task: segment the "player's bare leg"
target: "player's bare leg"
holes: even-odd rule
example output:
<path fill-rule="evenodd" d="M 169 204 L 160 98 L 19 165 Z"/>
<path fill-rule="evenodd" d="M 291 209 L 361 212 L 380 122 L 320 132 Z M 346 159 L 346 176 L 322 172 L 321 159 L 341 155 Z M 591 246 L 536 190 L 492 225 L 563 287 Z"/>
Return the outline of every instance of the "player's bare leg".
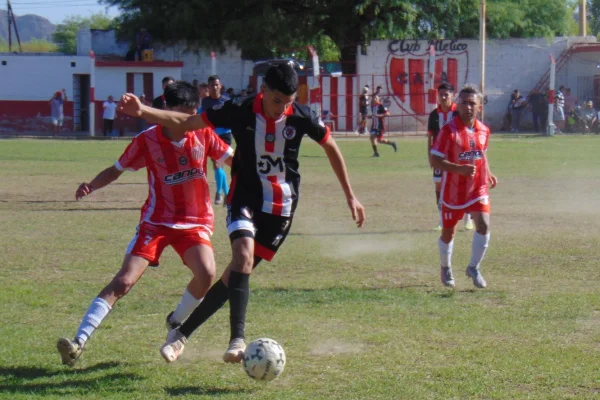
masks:
<path fill-rule="evenodd" d="M 92 302 L 82 320 L 74 339 L 60 338 L 57 343 L 57 347 L 62 359 L 62 363 L 71 366 L 75 364 L 80 355 L 87 341 L 109 313 L 116 302 L 130 291 L 130 290 L 142 276 L 149 264 L 148 260 L 138 256 L 126 254 L 123 261 L 122 267 L 112 280 L 98 295 Z"/>
<path fill-rule="evenodd" d="M 381 138 L 377 140 L 380 143 L 385 144 L 391 146 L 394 150 L 394 152 L 397 152 L 397 146 L 396 142 L 388 140 Z"/>
<path fill-rule="evenodd" d="M 216 269 L 213 249 L 210 245 L 198 244 L 187 249 L 183 255 L 183 259 L 186 266 L 190 269 L 193 274 L 193 279 L 189 282 L 180 302 L 175 310 L 167 316 L 167 326 L 169 330 L 175 329 L 181 325 L 199 305 L 212 284 L 216 274 Z"/>
<path fill-rule="evenodd" d="M 466 271 L 467 276 L 471 277 L 475 286 L 479 288 L 485 288 L 487 284 L 480 271 L 480 264 L 483 259 L 489 244 L 490 234 L 489 230 L 490 220 L 490 214 L 482 212 L 472 212 L 471 214 L 475 224 L 476 230 L 473 237 L 471 259 Z"/>
<path fill-rule="evenodd" d="M 379 153 L 378 153 L 376 136 L 372 134 L 370 136 L 370 140 L 374 153 L 373 152 L 373 157 L 380 157 Z"/>
<path fill-rule="evenodd" d="M 455 282 L 453 274 L 451 261 L 453 249 L 453 241 L 456 230 L 456 225 L 448 228 L 442 227 L 441 235 L 438 241 L 438 245 L 440 256 L 440 277 L 443 284 L 448 287 L 455 287 Z"/>

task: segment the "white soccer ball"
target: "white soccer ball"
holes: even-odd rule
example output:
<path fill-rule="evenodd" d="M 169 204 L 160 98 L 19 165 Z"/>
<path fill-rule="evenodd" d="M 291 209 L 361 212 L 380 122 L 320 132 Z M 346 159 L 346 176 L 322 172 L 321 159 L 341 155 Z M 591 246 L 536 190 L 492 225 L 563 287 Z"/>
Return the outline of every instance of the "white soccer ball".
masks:
<path fill-rule="evenodd" d="M 277 378 L 283 372 L 286 362 L 286 358 L 285 353 L 281 345 L 273 339 L 265 338 L 260 338 L 250 343 L 245 350 L 243 360 L 243 368 L 249 377 L 259 381 L 271 381 Z"/>

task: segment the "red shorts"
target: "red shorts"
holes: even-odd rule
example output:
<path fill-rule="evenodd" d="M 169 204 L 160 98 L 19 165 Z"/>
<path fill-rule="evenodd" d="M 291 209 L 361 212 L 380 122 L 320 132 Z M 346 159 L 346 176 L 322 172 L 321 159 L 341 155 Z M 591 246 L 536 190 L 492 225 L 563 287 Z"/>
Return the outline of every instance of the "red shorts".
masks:
<path fill-rule="evenodd" d="M 197 245 L 204 245 L 212 247 L 210 240 L 210 233 L 207 228 L 201 227 L 186 229 L 176 229 L 160 225 L 155 225 L 144 222 L 138 226 L 136 234 L 131 241 L 127 249 L 126 254 L 130 254 L 142 257 L 148 260 L 151 265 L 158 265 L 159 258 L 163 251 L 168 245 L 172 246 L 179 255 L 183 262 L 183 256 L 186 250 Z"/>
<path fill-rule="evenodd" d="M 477 212 L 488 213 L 488 215 L 491 211 L 491 206 L 489 198 L 477 202 L 466 207 L 461 209 L 453 209 L 449 208 L 443 204 L 441 209 L 443 228 L 452 228 L 456 226 L 459 221 L 463 218 L 465 213 Z"/>

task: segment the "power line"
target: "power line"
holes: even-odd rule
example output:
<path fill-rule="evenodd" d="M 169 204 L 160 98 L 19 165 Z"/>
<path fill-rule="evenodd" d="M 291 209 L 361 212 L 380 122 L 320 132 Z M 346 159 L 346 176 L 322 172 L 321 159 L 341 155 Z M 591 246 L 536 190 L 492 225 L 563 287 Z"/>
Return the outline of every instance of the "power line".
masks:
<path fill-rule="evenodd" d="M 77 4 L 81 3 L 81 1 L 73 0 L 51 0 L 46 2 L 37 0 L 36 1 L 14 2 L 11 4 L 16 5 L 33 5 L 54 4 L 64 4 L 66 5 Z M 102 5 L 97 1 L 94 3 L 97 5 Z"/>

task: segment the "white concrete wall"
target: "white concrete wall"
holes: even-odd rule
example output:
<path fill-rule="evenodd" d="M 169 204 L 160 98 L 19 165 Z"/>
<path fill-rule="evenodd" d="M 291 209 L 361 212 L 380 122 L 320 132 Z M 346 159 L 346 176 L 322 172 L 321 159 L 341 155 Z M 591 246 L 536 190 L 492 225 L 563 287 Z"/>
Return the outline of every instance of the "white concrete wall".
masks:
<path fill-rule="evenodd" d="M 185 51 L 185 45 L 180 44 L 166 48 L 162 47 L 155 49 L 155 58 L 167 61 L 183 61 L 184 65 L 181 75 L 181 79 L 191 82 L 196 78 L 200 82 L 206 82 L 208 78 L 212 73 L 212 64 L 210 52 L 201 51 L 197 52 Z M 226 88 L 233 87 L 236 93 L 248 86 L 248 79 L 252 74 L 253 62 L 241 59 L 241 50 L 237 49 L 234 45 L 229 45 L 224 53 L 216 52 L 216 73 L 221 78 L 221 82 Z"/>
<path fill-rule="evenodd" d="M 568 46 L 575 42 L 596 42 L 594 36 L 584 38 L 557 38 L 551 41 L 544 39 L 523 39 L 491 40 L 487 42 L 486 55 L 486 72 L 485 93 L 488 97 L 488 103 L 485 108 L 485 120 L 494 128 L 501 124 L 503 114 L 509 99 L 511 90 L 518 89 L 526 95 L 536 84 L 549 67 L 549 53 L 557 59 Z M 428 40 L 408 40 L 401 43 L 390 41 L 374 41 L 367 49 L 367 55 L 358 55 L 357 60 L 357 69 L 360 76 L 359 88 L 368 83 L 372 87 L 382 84 L 385 93 L 391 99 L 390 114 L 405 115 L 413 112 L 408 101 L 403 102 L 392 92 L 390 79 L 395 79 L 389 76 L 390 63 L 393 58 L 405 59 L 423 59 L 425 63 L 425 71 L 428 72 Z M 481 76 L 480 72 L 481 56 L 479 40 L 457 40 L 454 45 L 460 44 L 460 49 L 453 50 L 438 48 L 435 59 L 452 57 L 458 59 L 458 87 L 468 83 L 480 84 Z M 581 65 L 582 55 L 575 55 L 557 76 L 557 85 L 566 83 L 576 91 L 579 76 L 592 75 L 597 65 L 587 59 L 587 67 Z M 388 130 L 407 130 L 412 125 L 418 129 L 420 124 L 415 117 L 410 124 L 411 116 L 402 118 L 390 118 Z M 450 40 L 443 40 L 441 46 L 450 45 Z M 430 83 L 426 76 L 425 87 Z"/>
<path fill-rule="evenodd" d="M 73 74 L 90 74 L 90 58 L 81 56 L 48 55 L 38 54 L 18 55 L 3 53 L 0 57 L 0 100 L 27 100 L 34 101 L 49 100 L 57 90 L 66 89 L 68 99 L 73 99 Z M 1 61 L 6 61 L 7 65 L 1 65 Z M 76 63 L 74 67 L 70 66 L 72 62 Z"/>
<path fill-rule="evenodd" d="M 116 100 L 127 90 L 127 83 L 126 79 L 127 73 L 143 74 L 144 73 L 153 73 L 154 98 L 162 93 L 162 79 L 166 76 L 171 76 L 177 80 L 181 78 L 181 68 L 153 67 L 146 67 L 140 66 L 128 67 L 96 67 L 96 81 L 95 94 L 96 100 L 105 100 L 111 94 Z M 137 75 L 134 78 L 134 94 L 139 95 L 144 92 L 143 83 L 143 79 L 136 79 Z"/>

